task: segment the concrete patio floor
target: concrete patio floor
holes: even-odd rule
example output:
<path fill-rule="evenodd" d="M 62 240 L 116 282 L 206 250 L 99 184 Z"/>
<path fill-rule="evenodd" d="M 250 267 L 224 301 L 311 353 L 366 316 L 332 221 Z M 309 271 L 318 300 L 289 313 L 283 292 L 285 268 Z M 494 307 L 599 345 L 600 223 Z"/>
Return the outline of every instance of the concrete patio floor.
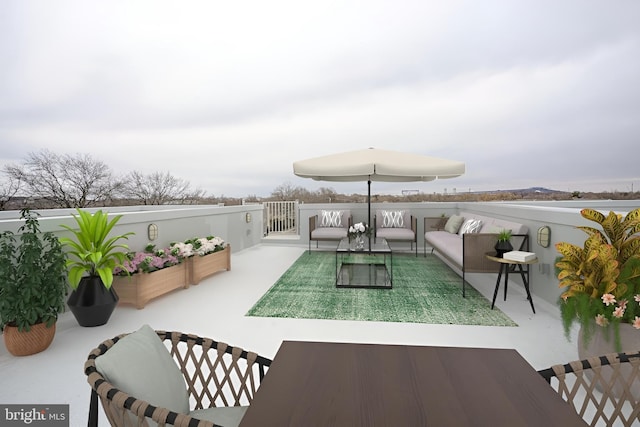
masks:
<path fill-rule="evenodd" d="M 7 353 L 4 345 L 0 345 L 0 404 L 70 404 L 70 426 L 86 425 L 90 391 L 82 368 L 89 352 L 104 340 L 124 332 L 134 331 L 145 323 L 156 329 L 173 330 L 205 336 L 253 351 L 272 359 L 283 340 L 296 340 L 495 348 L 514 348 L 537 370 L 578 358 L 574 330 L 571 343 L 565 339 L 557 307 L 535 297 L 535 281 L 532 285 L 537 314 L 533 314 L 521 286 L 513 282 L 506 302 L 499 297 L 496 305 L 517 323 L 519 327 L 493 327 L 322 320 L 244 317 L 247 311 L 307 248 L 301 247 L 269 245 L 263 244 L 232 254 L 232 271 L 219 273 L 185 290 L 179 290 L 150 302 L 142 311 L 129 306 L 119 306 L 107 325 L 94 328 L 81 328 L 70 313 L 63 314 L 58 322 L 56 336 L 50 348 L 39 354 L 18 359 Z M 496 274 L 469 274 L 469 282 L 491 301 Z M 102 413 L 101 425 L 108 425 Z"/>

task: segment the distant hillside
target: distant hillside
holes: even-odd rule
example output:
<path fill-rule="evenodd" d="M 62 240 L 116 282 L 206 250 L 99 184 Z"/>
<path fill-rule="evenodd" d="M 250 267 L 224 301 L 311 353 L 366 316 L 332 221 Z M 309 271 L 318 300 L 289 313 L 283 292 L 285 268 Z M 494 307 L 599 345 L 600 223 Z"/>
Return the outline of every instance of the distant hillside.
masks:
<path fill-rule="evenodd" d="M 566 191 L 560 191 L 546 188 L 542 187 L 531 187 L 529 188 L 521 189 L 499 190 L 495 190 L 476 192 L 478 194 L 498 194 L 502 193 L 521 194 L 530 194 L 534 193 L 541 194 L 549 194 L 547 195 L 555 194 L 559 194 L 566 193 Z"/>

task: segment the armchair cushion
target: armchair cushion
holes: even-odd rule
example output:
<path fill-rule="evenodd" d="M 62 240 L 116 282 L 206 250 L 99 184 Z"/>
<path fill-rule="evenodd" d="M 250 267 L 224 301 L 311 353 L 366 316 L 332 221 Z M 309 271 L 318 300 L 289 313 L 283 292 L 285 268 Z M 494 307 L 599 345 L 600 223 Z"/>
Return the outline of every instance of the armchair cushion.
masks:
<path fill-rule="evenodd" d="M 128 335 L 119 340 L 110 350 L 95 360 L 96 369 L 102 374 L 105 379 L 119 389 L 130 395 L 148 402 L 153 405 L 166 408 L 178 413 L 188 414 L 190 410 L 186 384 L 182 373 L 167 349 L 162 342 L 155 331 L 149 325 L 144 325 L 139 330 Z"/>
<path fill-rule="evenodd" d="M 400 240 L 413 241 L 415 238 L 415 234 L 411 228 L 385 228 L 377 230 L 376 237 L 380 238 L 384 238 L 388 240 Z"/>
<path fill-rule="evenodd" d="M 189 415 L 194 418 L 201 420 L 206 420 L 214 422 L 217 425 L 228 427 L 238 426 L 240 423 L 248 407 L 249 406 L 233 406 L 229 407 L 214 407 L 192 411 Z"/>
<path fill-rule="evenodd" d="M 317 228 L 311 232 L 311 240 L 340 240 L 348 236 L 348 228 L 328 227 L 321 227 Z"/>
<path fill-rule="evenodd" d="M 345 227 L 349 226 L 343 221 L 343 211 L 335 211 L 323 210 L 321 211 L 319 227 Z"/>
<path fill-rule="evenodd" d="M 380 213 L 381 219 L 380 228 L 406 228 L 408 225 L 410 228 L 410 219 L 406 217 L 408 214 L 404 211 L 393 211 L 382 210 Z"/>

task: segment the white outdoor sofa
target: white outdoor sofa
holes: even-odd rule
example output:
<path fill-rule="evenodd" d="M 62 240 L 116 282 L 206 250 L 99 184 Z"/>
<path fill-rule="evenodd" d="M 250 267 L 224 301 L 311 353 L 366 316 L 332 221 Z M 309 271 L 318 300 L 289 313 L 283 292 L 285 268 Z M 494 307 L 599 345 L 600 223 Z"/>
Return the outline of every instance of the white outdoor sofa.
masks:
<path fill-rule="evenodd" d="M 497 241 L 497 234 L 504 229 L 512 230 L 511 242 L 515 250 L 528 251 L 529 247 L 528 229 L 525 225 L 500 219 L 480 215 L 468 212 L 460 212 L 456 216 L 462 219 L 458 227 L 453 227 L 449 218 L 438 217 L 424 218 L 424 252 L 426 257 L 427 246 L 431 247 L 431 253 L 435 251 L 451 265 L 460 270 L 463 283 L 463 296 L 465 296 L 465 273 L 499 272 L 499 263 L 488 260 L 486 254 L 495 250 L 494 247 Z"/>

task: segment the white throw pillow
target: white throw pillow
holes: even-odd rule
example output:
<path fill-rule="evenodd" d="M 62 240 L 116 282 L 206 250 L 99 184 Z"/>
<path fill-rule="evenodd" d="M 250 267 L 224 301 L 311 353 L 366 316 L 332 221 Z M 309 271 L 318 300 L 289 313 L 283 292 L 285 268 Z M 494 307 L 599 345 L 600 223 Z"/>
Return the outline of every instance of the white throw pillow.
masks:
<path fill-rule="evenodd" d="M 95 359 L 96 368 L 105 378 L 109 382 L 119 389 L 138 399 L 144 400 L 155 406 L 167 408 L 175 412 L 188 414 L 190 410 L 187 389 L 183 375 L 173 358 L 156 333 L 150 326 L 144 325 L 139 330 L 124 337 L 117 342 L 104 354 Z"/>
<path fill-rule="evenodd" d="M 459 234 L 461 238 L 463 234 L 468 233 L 479 233 L 480 230 L 482 226 L 482 221 L 478 219 L 469 219 L 465 221 L 464 222 L 460 228 L 459 233 Z"/>
<path fill-rule="evenodd" d="M 452 215 L 448 220 L 446 224 L 445 225 L 444 230 L 450 233 L 455 234 L 457 233 L 461 226 L 464 220 L 464 217 L 457 215 Z"/>
<path fill-rule="evenodd" d="M 320 227 L 343 227 L 342 222 L 342 211 L 330 211 L 323 210 L 321 213 Z"/>
<path fill-rule="evenodd" d="M 382 217 L 382 223 L 381 228 L 404 228 L 404 211 L 381 211 Z"/>

